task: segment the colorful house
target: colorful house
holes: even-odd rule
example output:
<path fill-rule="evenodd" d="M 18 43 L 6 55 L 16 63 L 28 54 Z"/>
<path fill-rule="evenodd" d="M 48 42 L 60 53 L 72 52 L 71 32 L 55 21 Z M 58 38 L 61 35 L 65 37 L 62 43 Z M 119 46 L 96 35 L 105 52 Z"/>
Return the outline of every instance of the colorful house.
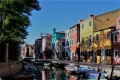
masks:
<path fill-rule="evenodd" d="M 36 53 L 35 58 L 39 58 L 41 56 L 42 46 L 42 38 L 39 38 L 35 40 L 35 55 Z"/>
<path fill-rule="evenodd" d="M 79 20 L 80 26 L 80 47 L 81 61 L 87 60 L 85 61 L 91 62 L 93 57 L 93 16 L 95 16 L 91 14 L 90 16 L 89 14 L 89 19 L 85 20 Z"/>
<path fill-rule="evenodd" d="M 65 37 L 65 31 L 56 32 L 56 31 L 55 27 L 53 30 L 52 39 L 52 51 L 55 53 L 53 54 L 57 53 L 55 51 L 55 44 L 56 40 L 60 38 Z"/>
<path fill-rule="evenodd" d="M 56 40 L 55 45 L 55 51 L 57 52 L 56 57 L 56 58 L 61 59 L 65 59 L 66 55 L 65 54 L 65 38 L 63 37 L 64 38 L 60 38 Z"/>
<path fill-rule="evenodd" d="M 76 47 L 78 42 L 80 42 L 80 24 L 77 24 L 69 28 L 70 30 L 70 37 L 69 35 L 70 41 L 70 49 L 71 55 L 71 59 L 73 59 L 73 58 L 76 54 Z"/>
<path fill-rule="evenodd" d="M 68 28 L 65 32 L 65 50 L 66 56 L 69 56 L 70 58 L 70 37 L 69 39 L 70 34 L 70 30 Z"/>
<path fill-rule="evenodd" d="M 120 64 L 120 15 L 116 20 L 116 31 L 113 31 L 113 64 Z"/>
<path fill-rule="evenodd" d="M 52 38 L 52 35 L 48 34 L 45 35 L 47 36 L 43 36 L 42 39 L 42 51 L 44 58 L 51 58 L 52 52 L 52 46 L 51 42 Z"/>
<path fill-rule="evenodd" d="M 116 30 L 115 29 L 115 25 L 116 17 L 117 19 L 119 15 L 120 17 L 120 9 L 116 9 L 118 10 L 115 10 L 101 14 L 97 16 L 93 17 L 93 23 L 94 39 L 94 44 L 93 51 L 95 54 L 97 59 L 96 62 L 99 63 L 108 64 L 112 64 L 112 58 L 113 60 L 112 56 L 113 57 L 112 53 L 113 49 L 112 51 L 112 44 L 111 46 L 112 42 L 112 31 Z"/>
<path fill-rule="evenodd" d="M 35 44 L 25 44 L 21 49 L 21 55 L 20 55 L 22 59 L 26 58 L 27 57 L 34 57 L 34 47 L 33 49 L 34 45 Z"/>

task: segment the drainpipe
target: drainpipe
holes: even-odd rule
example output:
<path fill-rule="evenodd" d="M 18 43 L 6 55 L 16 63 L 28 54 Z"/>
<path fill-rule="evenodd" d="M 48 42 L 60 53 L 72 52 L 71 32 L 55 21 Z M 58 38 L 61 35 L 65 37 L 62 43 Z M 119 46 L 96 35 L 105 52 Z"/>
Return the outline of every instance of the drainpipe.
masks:
<path fill-rule="evenodd" d="M 111 64 L 113 64 L 113 55 L 114 51 L 113 46 L 113 32 L 112 34 L 113 28 L 111 28 L 111 51 L 112 49 L 111 53 L 112 51 L 111 56 Z"/>

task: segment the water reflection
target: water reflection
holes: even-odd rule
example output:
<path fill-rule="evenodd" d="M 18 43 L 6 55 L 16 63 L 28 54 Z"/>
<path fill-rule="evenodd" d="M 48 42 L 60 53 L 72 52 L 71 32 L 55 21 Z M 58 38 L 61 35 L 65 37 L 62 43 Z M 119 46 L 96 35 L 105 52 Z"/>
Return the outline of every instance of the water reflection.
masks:
<path fill-rule="evenodd" d="M 35 80 L 69 80 L 69 76 L 64 73 L 66 72 L 62 69 L 48 66 L 38 66 L 38 69 L 36 73 L 36 77 Z M 41 77 L 41 78 L 40 79 L 40 77 Z"/>

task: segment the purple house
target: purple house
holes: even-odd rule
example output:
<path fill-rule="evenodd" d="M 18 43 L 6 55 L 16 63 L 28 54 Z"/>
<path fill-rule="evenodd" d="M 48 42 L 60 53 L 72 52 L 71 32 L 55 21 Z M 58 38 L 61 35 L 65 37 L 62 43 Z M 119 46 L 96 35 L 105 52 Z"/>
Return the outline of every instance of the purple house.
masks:
<path fill-rule="evenodd" d="M 35 55 L 36 53 L 35 58 L 38 58 L 40 54 L 42 47 L 42 38 L 38 38 L 40 39 L 36 39 L 35 42 Z"/>

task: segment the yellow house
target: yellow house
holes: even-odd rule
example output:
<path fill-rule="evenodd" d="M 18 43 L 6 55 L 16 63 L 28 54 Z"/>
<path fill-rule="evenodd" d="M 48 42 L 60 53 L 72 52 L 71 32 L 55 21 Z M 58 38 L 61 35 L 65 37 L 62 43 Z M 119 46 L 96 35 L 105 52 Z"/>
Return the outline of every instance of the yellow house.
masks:
<path fill-rule="evenodd" d="M 98 42 L 93 40 L 95 39 L 92 39 L 96 37 L 96 34 L 101 34 L 99 33 L 104 32 L 106 34 L 107 31 L 108 33 L 109 29 L 108 27 L 111 27 L 113 24 L 114 26 L 114 24 L 116 20 L 120 15 L 120 9 L 116 9 L 118 10 L 115 10 L 105 13 L 95 16 L 91 14 L 89 18 L 90 19 L 85 20 L 81 20 L 79 21 L 80 25 L 80 48 L 82 60 L 85 60 L 89 62 L 92 61 L 99 63 L 101 58 L 97 58 L 97 54 L 98 56 L 99 52 L 101 56 L 102 52 L 102 51 L 100 52 L 99 49 L 101 48 L 96 48 L 96 46 L 100 46 L 99 43 L 100 41 Z M 104 44 L 108 44 L 110 43 L 110 41 L 108 38 L 105 42 L 104 40 Z M 107 59 L 108 61 L 104 61 L 108 64 L 110 64 L 111 63 L 109 58 L 109 61 L 108 58 Z M 108 50 L 111 46 L 110 44 L 109 46 L 105 47 L 107 46 L 104 46 L 106 50 L 108 47 Z M 100 30 L 103 29 L 102 31 Z M 103 39 L 99 39 L 101 40 Z M 98 49 L 98 53 L 97 51 Z M 110 29 L 111 31 L 111 28 Z M 106 42 L 107 40 L 107 43 Z M 105 58 L 105 55 L 104 56 Z"/>
<path fill-rule="evenodd" d="M 120 9 L 117 9 L 112 11 L 99 15 L 94 17 L 93 19 L 93 23 L 94 27 L 93 26 L 94 33 L 93 31 L 94 35 L 94 38 L 93 43 L 94 41 L 93 45 L 94 45 L 93 50 L 94 54 L 95 52 L 97 56 L 97 63 L 111 64 L 112 58 L 113 54 L 112 56 L 112 50 L 113 52 L 112 47 L 112 41 L 111 43 L 112 39 L 113 39 L 111 34 L 113 33 L 111 33 L 115 28 L 115 24 L 116 20 L 120 15 Z"/>
<path fill-rule="evenodd" d="M 94 45 L 93 43 L 94 47 L 93 52 L 96 53 L 97 59 L 97 63 L 101 63 L 100 62 L 104 64 L 111 64 L 111 60 L 112 48 L 112 35 L 111 34 L 113 33 L 111 33 L 114 29 L 115 31 L 115 27 L 116 26 L 112 25 L 109 27 L 105 28 L 94 31 Z"/>
<path fill-rule="evenodd" d="M 78 21 L 80 22 L 80 49 L 81 55 L 83 62 L 85 59 L 89 62 L 92 61 L 93 49 L 92 45 L 93 46 L 92 42 L 93 44 L 93 15 L 90 15 L 89 19 L 83 21 L 83 20 Z"/>

